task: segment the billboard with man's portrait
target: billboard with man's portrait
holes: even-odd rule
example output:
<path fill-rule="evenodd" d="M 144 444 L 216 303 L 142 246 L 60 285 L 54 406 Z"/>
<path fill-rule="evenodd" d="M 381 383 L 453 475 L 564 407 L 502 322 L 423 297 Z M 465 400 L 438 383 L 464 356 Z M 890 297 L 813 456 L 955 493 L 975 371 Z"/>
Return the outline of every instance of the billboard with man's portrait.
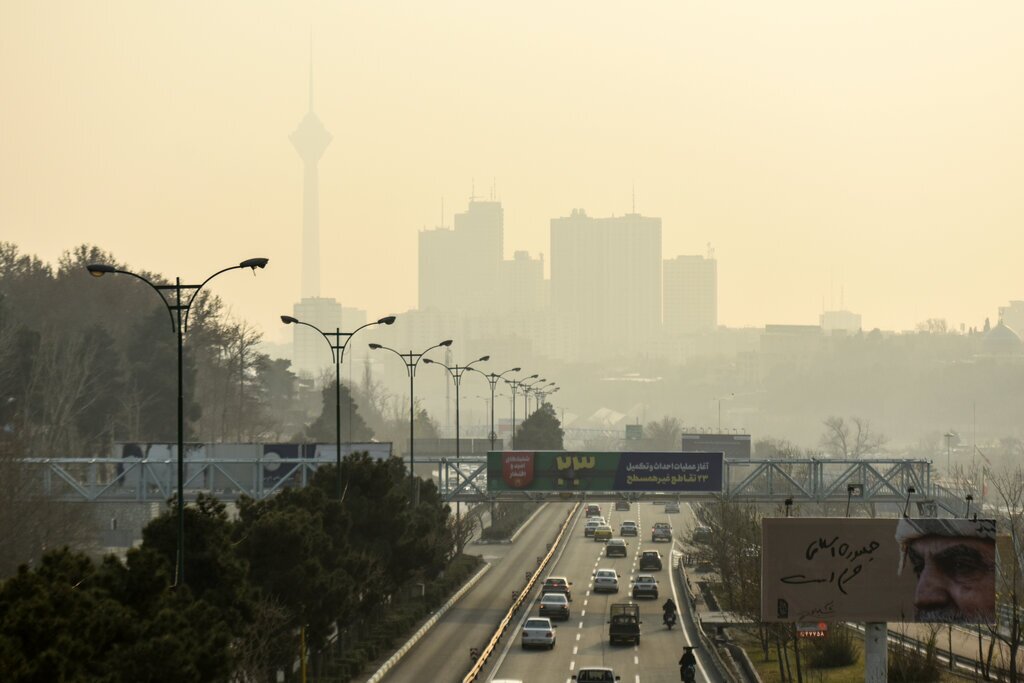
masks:
<path fill-rule="evenodd" d="M 793 622 L 819 621 L 989 623 L 995 622 L 996 530 L 995 520 L 937 519 L 765 518 L 762 524 L 762 621 Z"/>

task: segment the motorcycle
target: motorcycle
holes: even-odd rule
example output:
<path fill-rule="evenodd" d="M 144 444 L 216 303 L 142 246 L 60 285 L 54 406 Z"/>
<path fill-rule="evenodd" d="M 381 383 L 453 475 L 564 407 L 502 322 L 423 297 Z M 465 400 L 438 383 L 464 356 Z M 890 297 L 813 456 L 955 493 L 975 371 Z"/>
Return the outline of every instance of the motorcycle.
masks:
<path fill-rule="evenodd" d="M 696 679 L 696 667 L 693 665 L 689 665 L 683 668 L 683 676 L 682 676 L 684 683 L 695 683 Z"/>
<path fill-rule="evenodd" d="M 665 612 L 663 618 L 663 622 L 670 631 L 676 623 L 677 620 L 677 616 L 675 612 Z"/>

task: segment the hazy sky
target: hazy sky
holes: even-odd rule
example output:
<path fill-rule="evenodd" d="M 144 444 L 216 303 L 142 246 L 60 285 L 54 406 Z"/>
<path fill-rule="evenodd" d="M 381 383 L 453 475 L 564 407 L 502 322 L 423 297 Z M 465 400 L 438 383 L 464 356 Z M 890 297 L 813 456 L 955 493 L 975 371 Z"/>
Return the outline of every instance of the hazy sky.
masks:
<path fill-rule="evenodd" d="M 249 256 L 268 256 L 271 266 L 254 279 L 239 272 L 222 278 L 215 289 L 233 310 L 282 340 L 288 336 L 276 317 L 289 311 L 299 292 L 302 166 L 287 137 L 305 114 L 310 27 L 314 35 L 316 111 L 335 138 L 320 164 L 323 294 L 368 310 L 371 317 L 406 310 L 416 303 L 416 231 L 440 223 L 442 196 L 450 212 L 464 208 L 473 182 L 484 196 L 495 179 L 506 214 L 505 251 L 549 252 L 549 220 L 583 206 L 592 216 L 627 213 L 635 182 L 638 211 L 663 218 L 665 256 L 703 252 L 710 241 L 719 259 L 721 324 L 812 323 L 830 298 L 862 314 L 866 328 L 905 329 L 930 316 L 978 326 L 1010 298 L 1023 298 L 1024 212 L 1024 2 L 859 1 L 853 2 L 640 2 L 291 2 L 0 2 L 0 237 L 50 261 L 78 242 L 96 243 L 135 266 L 194 280 Z"/>

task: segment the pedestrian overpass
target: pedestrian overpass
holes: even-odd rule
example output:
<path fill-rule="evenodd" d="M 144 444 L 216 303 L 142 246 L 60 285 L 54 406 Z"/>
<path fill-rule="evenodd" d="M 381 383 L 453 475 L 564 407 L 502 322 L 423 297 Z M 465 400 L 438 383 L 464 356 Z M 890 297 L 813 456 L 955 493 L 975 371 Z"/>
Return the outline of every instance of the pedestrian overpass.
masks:
<path fill-rule="evenodd" d="M 427 457 L 416 461 L 417 475 L 434 480 L 446 502 L 576 501 L 583 499 L 598 501 L 629 500 L 634 501 L 667 500 L 694 501 L 723 499 L 739 502 L 778 504 L 828 504 L 833 505 L 900 504 L 915 516 L 964 516 L 968 511 L 967 494 L 978 494 L 977 490 L 954 492 L 932 481 L 931 461 L 916 459 L 862 459 L 724 460 L 723 493 L 697 493 L 575 492 L 487 491 L 487 465 L 485 457 Z M 60 500 L 91 503 L 163 503 L 177 493 L 177 463 L 175 459 L 63 458 L 22 458 L 25 491 Z M 318 468 L 334 461 L 310 459 L 285 460 L 256 458 L 186 460 L 184 494 L 193 501 L 201 492 L 228 501 L 244 496 L 263 500 L 285 488 L 307 486 Z"/>

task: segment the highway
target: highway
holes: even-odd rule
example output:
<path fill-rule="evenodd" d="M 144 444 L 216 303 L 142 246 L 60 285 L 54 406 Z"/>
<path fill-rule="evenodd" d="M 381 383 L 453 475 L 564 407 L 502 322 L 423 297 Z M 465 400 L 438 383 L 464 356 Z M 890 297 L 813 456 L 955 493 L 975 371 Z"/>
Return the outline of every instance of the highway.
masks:
<path fill-rule="evenodd" d="M 637 521 L 641 529 L 639 537 L 626 537 L 629 544 L 627 557 L 608 558 L 604 556 L 605 545 L 584 536 L 582 510 L 575 520 L 567 541 L 546 575 L 564 576 L 574 583 L 570 620 L 557 623 L 557 641 L 554 650 L 522 650 L 518 638 L 524 618 L 538 614 L 538 599 L 536 595 L 516 621 L 510 637 L 503 638 L 502 652 L 484 680 L 510 679 L 533 683 L 565 683 L 580 668 L 590 666 L 611 666 L 623 682 L 650 683 L 679 681 L 678 661 L 686 644 L 698 641 L 696 634 L 689 631 L 687 618 L 680 621 L 684 627 L 668 631 L 662 623 L 662 604 L 668 595 L 685 611 L 689 603 L 682 595 L 670 566 L 672 544 L 650 542 L 650 529 L 655 521 L 671 521 L 676 535 L 694 526 L 690 506 L 682 506 L 680 514 L 666 515 L 662 506 L 649 503 L 633 504 L 630 511 L 614 512 L 611 503 L 602 503 L 602 512 L 617 537 L 620 523 L 627 518 Z M 654 573 L 659 583 L 660 595 L 657 600 L 641 599 L 641 641 L 639 645 L 609 645 L 607 623 L 610 604 L 629 601 L 630 580 L 637 574 L 640 551 L 657 548 L 663 555 L 664 569 Z M 592 573 L 598 568 L 616 569 L 620 576 L 619 594 L 592 593 Z M 698 649 L 698 681 L 720 682 L 707 655 Z"/>
<path fill-rule="evenodd" d="M 479 554 L 492 566 L 476 586 L 464 596 L 386 676 L 384 681 L 461 681 L 472 665 L 469 653 L 471 647 L 481 648 L 487 643 L 511 604 L 513 592 L 523 588 L 526 572 L 536 570 L 536 556 L 546 554 L 547 548 L 571 508 L 568 504 L 549 504 L 543 506 L 512 544 L 481 545 L 477 544 L 467 546 L 466 553 Z M 424 672 L 430 672 L 430 676 L 424 677 Z"/>

